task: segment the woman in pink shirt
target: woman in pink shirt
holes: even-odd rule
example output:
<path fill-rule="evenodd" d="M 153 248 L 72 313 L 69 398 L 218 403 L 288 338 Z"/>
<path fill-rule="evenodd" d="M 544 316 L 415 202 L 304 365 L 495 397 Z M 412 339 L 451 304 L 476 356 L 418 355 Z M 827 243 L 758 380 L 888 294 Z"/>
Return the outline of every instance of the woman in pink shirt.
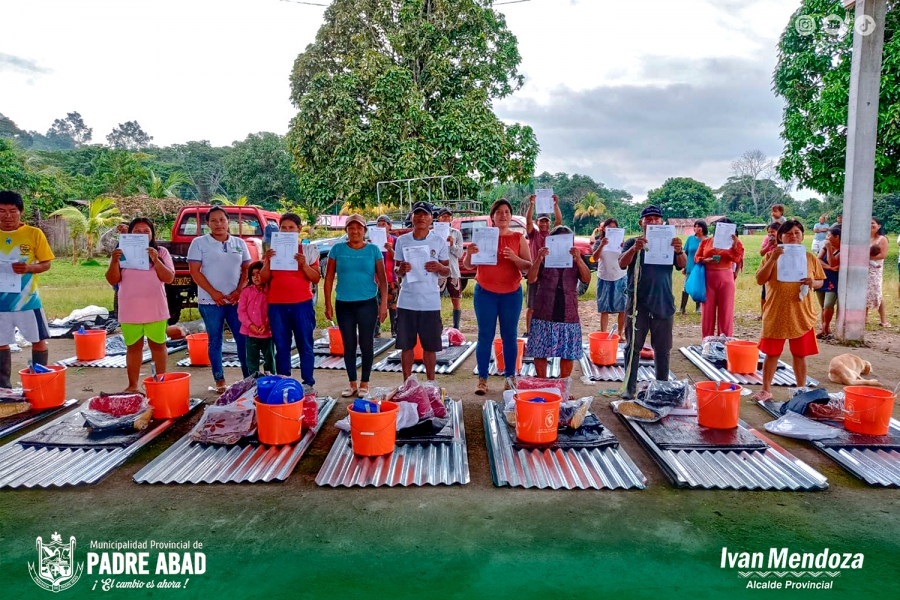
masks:
<path fill-rule="evenodd" d="M 158 246 L 155 239 L 155 227 L 149 219 L 140 216 L 130 222 L 127 233 L 148 235 L 149 245 L 147 251 L 150 261 L 150 270 L 130 268 L 120 247 L 114 251 L 105 277 L 110 284 L 119 286 L 119 310 L 118 317 L 127 349 L 126 358 L 128 382 L 127 393 L 140 393 L 138 383 L 143 356 L 144 337 L 146 337 L 158 375 L 166 372 L 167 353 L 166 344 L 166 327 L 169 313 L 164 284 L 174 281 L 174 266 L 167 249 Z"/>
<path fill-rule="evenodd" d="M 258 372 L 261 358 L 265 373 L 275 373 L 271 329 L 268 317 L 268 286 L 262 282 L 261 272 L 264 265 L 260 260 L 250 265 L 248 272 L 248 279 L 246 287 L 242 290 L 238 306 L 238 316 L 241 323 L 241 333 L 247 336 L 246 350 L 247 358 L 247 365 L 251 372 Z"/>

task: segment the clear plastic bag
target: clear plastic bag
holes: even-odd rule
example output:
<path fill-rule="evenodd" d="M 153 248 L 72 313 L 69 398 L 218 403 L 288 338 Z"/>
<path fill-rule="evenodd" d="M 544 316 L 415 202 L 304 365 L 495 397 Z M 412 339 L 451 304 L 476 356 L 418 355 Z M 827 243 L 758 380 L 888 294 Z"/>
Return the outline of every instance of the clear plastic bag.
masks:
<path fill-rule="evenodd" d="M 559 427 L 570 427 L 577 430 L 581 426 L 590 410 L 593 398 L 591 397 L 584 397 L 580 399 L 562 402 L 560 406 Z"/>
<path fill-rule="evenodd" d="M 147 398 L 139 394 L 99 396 L 90 399 L 82 413 L 86 426 L 97 432 L 103 432 L 127 429 L 132 430 L 142 430 L 148 427 L 152 417 L 152 409 Z"/>
<path fill-rule="evenodd" d="M 638 391 L 635 400 L 625 400 L 613 405 L 616 411 L 637 421 L 648 422 L 656 422 L 668 415 L 673 409 L 688 410 L 693 408 L 696 402 L 695 390 L 686 380 L 671 382 L 654 380 L 649 382 L 642 382 L 638 384 Z"/>
<path fill-rule="evenodd" d="M 418 408 L 415 403 L 402 401 L 398 402 L 399 408 L 397 413 L 396 426 L 397 431 L 406 428 L 414 426 L 420 422 L 418 415 Z M 350 414 L 345 417 L 337 421 L 335 425 L 338 429 L 349 432 L 351 430 L 350 425 Z M 381 388 L 384 389 L 392 389 L 390 388 Z"/>
<path fill-rule="evenodd" d="M 768 422 L 764 426 L 768 432 L 791 438 L 806 440 L 817 440 L 833 438 L 841 435 L 841 429 L 820 423 L 794 412 L 790 411 L 775 421 Z"/>
<path fill-rule="evenodd" d="M 724 336 L 708 336 L 702 339 L 702 345 L 701 356 L 709 362 L 718 367 L 725 367 L 727 364 L 727 355 L 725 345 L 726 342 L 734 340 L 735 338 Z"/>
<path fill-rule="evenodd" d="M 417 380 L 416 375 L 411 375 L 397 390 L 391 401 L 396 402 L 411 402 L 417 405 L 420 420 L 428 419 L 434 416 L 434 412 L 429 394 L 424 387 Z"/>
<path fill-rule="evenodd" d="M 516 388 L 523 391 L 528 390 L 553 388 L 559 391 L 560 397 L 564 400 L 568 400 L 571 395 L 572 382 L 570 377 L 559 379 L 550 379 L 534 377 L 523 377 L 517 380 Z"/>

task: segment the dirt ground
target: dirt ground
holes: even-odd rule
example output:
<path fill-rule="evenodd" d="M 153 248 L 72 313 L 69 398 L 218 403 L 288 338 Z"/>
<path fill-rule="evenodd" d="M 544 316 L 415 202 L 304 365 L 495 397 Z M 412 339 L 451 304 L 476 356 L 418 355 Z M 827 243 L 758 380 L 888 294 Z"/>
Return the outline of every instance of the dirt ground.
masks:
<path fill-rule="evenodd" d="M 900 548 L 900 491 L 870 488 L 804 443 L 778 437 L 777 442 L 829 478 L 830 489 L 816 493 L 701 491 L 677 491 L 612 413 L 606 396 L 595 398 L 594 409 L 649 481 L 644 491 L 541 491 L 493 487 L 481 414 L 482 399 L 474 395 L 474 355 L 452 376 L 438 376 L 452 398 L 463 400 L 471 484 L 456 487 L 339 489 L 319 488 L 313 481 L 337 434 L 333 422 L 346 414 L 347 401 L 342 399 L 289 480 L 280 484 L 139 486 L 130 479 L 142 467 L 189 430 L 198 417 L 194 415 L 147 446 L 98 485 L 58 490 L 3 490 L 0 494 L 0 577 L 14 598 L 45 594 L 31 583 L 24 565 L 33 558 L 35 536 L 59 532 L 86 540 L 187 539 L 202 541 L 208 558 L 207 573 L 193 577 L 179 597 L 330 597 L 457 598 L 621 594 L 625 597 L 736 597 L 748 592 L 735 571 L 719 568 L 722 548 L 753 552 L 775 547 L 867 553 L 864 570 L 845 573 L 834 585 L 841 597 L 862 597 L 899 591 L 895 559 Z M 873 364 L 873 376 L 890 383 L 900 381 L 900 335 L 880 332 L 869 335 L 868 346 L 851 350 Z M 68 396 L 83 400 L 100 391 L 115 391 L 125 386 L 125 369 L 68 369 Z M 811 360 L 809 374 L 830 389 L 838 389 L 826 379 L 829 359 L 849 349 L 822 343 L 820 355 Z M 337 395 L 346 382 L 345 371 L 316 371 L 318 395 Z M 699 342 L 699 319 L 677 316 L 676 347 Z M 192 393 L 211 402 L 209 369 L 192 369 Z M 758 430 L 771 418 L 745 397 L 740 416 Z M 585 384 L 576 378 L 573 394 L 583 397 L 618 386 L 613 383 Z M 671 370 L 701 379 L 703 375 L 675 350 Z M 51 342 L 51 361 L 75 355 L 71 339 Z M 590 303 L 583 303 L 584 332 L 595 330 L 600 322 Z M 399 385 L 399 374 L 372 373 L 372 385 Z M 759 325 L 738 325 L 737 337 L 755 339 Z M 494 377 L 488 398 L 498 399 L 503 380 Z M 113 596 L 154 595 L 151 591 L 113 590 Z M 88 575 L 77 595 L 87 595 L 97 576 Z M 15 369 L 24 364 L 31 352 L 14 355 Z M 777 399 L 787 398 L 787 388 L 773 388 Z M 473 315 L 466 315 L 465 332 L 471 336 Z M 238 369 L 225 370 L 230 383 L 239 377 Z M 183 353 L 168 357 L 172 371 Z M 815 596 L 828 591 L 804 591 Z"/>

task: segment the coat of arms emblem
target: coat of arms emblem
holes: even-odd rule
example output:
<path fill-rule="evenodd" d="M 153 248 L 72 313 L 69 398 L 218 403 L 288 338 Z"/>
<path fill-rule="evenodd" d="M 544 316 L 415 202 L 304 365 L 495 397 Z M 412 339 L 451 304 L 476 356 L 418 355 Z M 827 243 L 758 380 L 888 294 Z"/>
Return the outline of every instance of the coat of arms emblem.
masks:
<path fill-rule="evenodd" d="M 51 542 L 45 544 L 40 536 L 36 538 L 36 546 L 39 560 L 35 563 L 28 563 L 30 575 L 37 585 L 44 589 L 55 593 L 69 588 L 75 584 L 81 576 L 83 568 L 83 563 L 76 563 L 74 559 L 75 554 L 76 540 L 74 536 L 70 537 L 68 543 L 63 543 L 61 535 L 54 531 L 51 537 Z"/>

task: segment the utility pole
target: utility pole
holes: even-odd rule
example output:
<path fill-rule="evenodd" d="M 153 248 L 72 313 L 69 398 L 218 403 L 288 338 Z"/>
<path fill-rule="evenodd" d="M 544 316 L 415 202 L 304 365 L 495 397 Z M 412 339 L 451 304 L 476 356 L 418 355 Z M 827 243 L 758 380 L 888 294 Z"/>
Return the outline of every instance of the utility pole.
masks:
<path fill-rule="evenodd" d="M 849 97 L 848 126 L 841 245 L 841 263 L 839 275 L 837 337 L 846 341 L 863 341 L 866 322 L 866 289 L 868 273 L 871 222 L 874 187 L 875 161 L 885 19 L 888 0 L 857 0 L 843 3 L 849 10 L 855 3 L 855 12 Z"/>

